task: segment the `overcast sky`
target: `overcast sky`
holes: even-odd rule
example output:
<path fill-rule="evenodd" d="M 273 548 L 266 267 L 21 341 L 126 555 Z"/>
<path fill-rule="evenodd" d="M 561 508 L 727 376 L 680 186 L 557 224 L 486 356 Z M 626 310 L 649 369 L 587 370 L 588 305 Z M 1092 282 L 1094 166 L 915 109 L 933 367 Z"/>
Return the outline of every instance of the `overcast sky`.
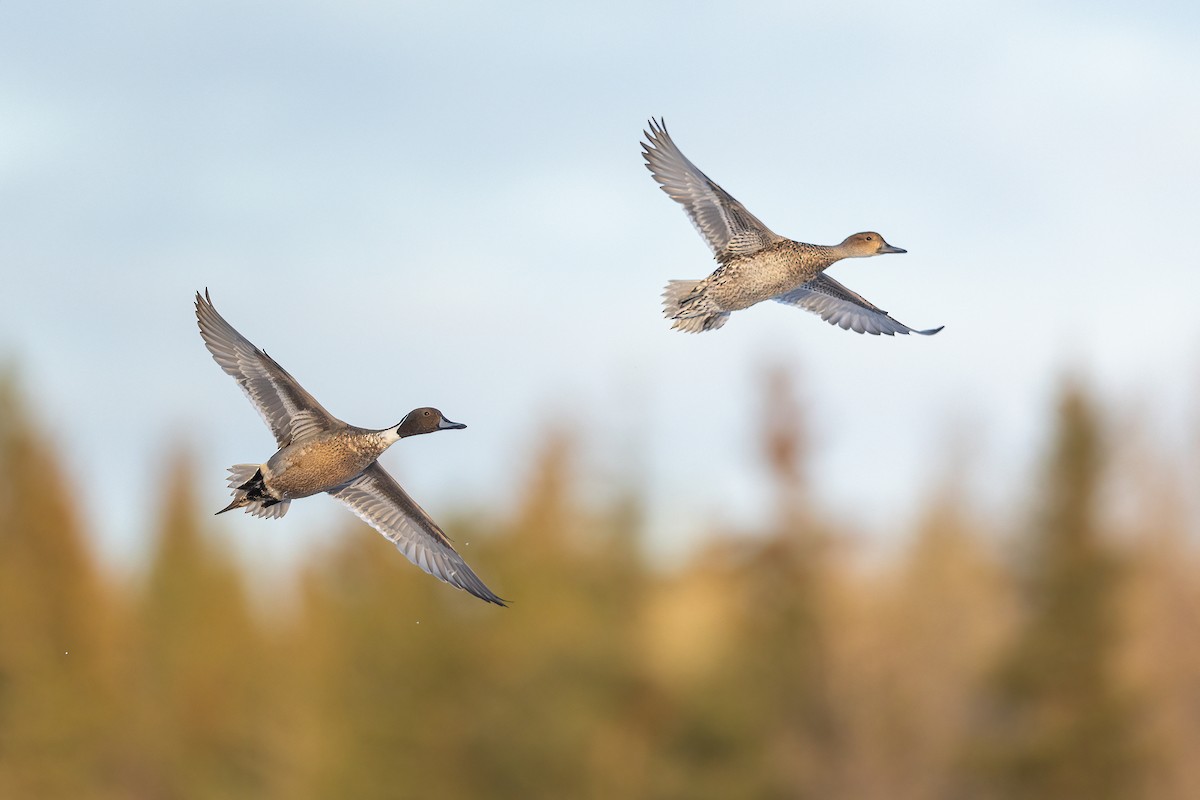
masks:
<path fill-rule="evenodd" d="M 360 426 L 390 426 L 413 406 L 436 405 L 468 430 L 402 442 L 383 461 L 434 515 L 461 504 L 505 507 L 543 427 L 580 424 L 602 471 L 647 485 L 657 546 L 677 549 L 708 518 L 753 524 L 762 499 L 756 446 L 759 371 L 773 363 L 792 370 L 814 431 L 814 485 L 835 512 L 868 528 L 894 527 L 918 506 L 954 435 L 966 436 L 988 484 L 1020 474 L 1033 457 L 1061 374 L 1071 368 L 1119 402 L 1141 402 L 1165 438 L 1187 428 L 1200 360 L 1196 222 L 1200 217 L 1200 13 L 1194 3 L 1101 4 L 1066 2 L 619 3 L 183 2 L 54 3 L 16 1 L 0 12 L 0 359 L 15 362 L 40 419 L 64 446 L 103 550 L 119 559 L 138 551 L 154 516 L 163 454 L 182 441 L 197 451 L 205 505 L 225 505 L 224 467 L 269 457 L 274 444 L 258 416 L 203 349 L 192 315 L 192 292 L 208 287 L 221 314 L 276 358 L 334 413 Z M 706 246 L 642 166 L 638 141 L 648 116 L 663 115 L 683 152 L 775 231 L 806 242 L 835 243 L 854 231 L 875 229 L 909 254 L 840 263 L 830 273 L 912 327 L 947 326 L 934 338 L 861 337 L 775 303 L 736 314 L 718 333 L 681 335 L 660 318 L 659 292 L 669 278 L 703 278 L 714 266 Z M 282 523 L 222 517 L 218 527 L 276 548 L 341 520 L 336 502 L 322 498 L 297 504 Z"/>

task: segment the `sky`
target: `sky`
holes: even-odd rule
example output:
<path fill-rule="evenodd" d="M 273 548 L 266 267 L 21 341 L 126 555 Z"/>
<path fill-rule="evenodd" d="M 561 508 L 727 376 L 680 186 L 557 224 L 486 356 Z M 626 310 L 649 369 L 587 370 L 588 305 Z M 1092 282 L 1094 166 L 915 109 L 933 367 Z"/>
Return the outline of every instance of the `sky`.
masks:
<path fill-rule="evenodd" d="M 119 562 L 138 556 L 156 519 L 163 461 L 180 445 L 195 452 L 204 505 L 223 507 L 225 466 L 268 458 L 275 444 L 256 413 L 203 349 L 192 313 L 193 292 L 208 288 L 219 311 L 249 339 L 272 354 L 333 413 L 358 426 L 387 427 L 415 406 L 436 405 L 468 430 L 403 442 L 382 459 L 426 509 L 512 508 L 522 475 L 547 430 L 579 427 L 599 493 L 634 481 L 647 492 L 653 547 L 683 553 L 714 520 L 753 527 L 766 498 L 756 443 L 762 370 L 779 365 L 793 376 L 812 436 L 812 484 L 826 508 L 866 530 L 897 530 L 918 509 L 956 442 L 966 442 L 977 483 L 1003 502 L 1036 458 L 1064 372 L 1143 412 L 1163 440 L 1177 439 L 1196 422 L 1200 320 L 1193 312 L 1200 203 L 1200 12 L 1194 4 L 1038 2 L 648 3 L 159 2 L 69 3 L 17 1 L 0 8 L 0 356 L 14 367 L 40 421 L 63 448 L 101 551 Z M 776 303 L 737 313 L 720 332 L 684 336 L 660 318 L 659 293 L 668 279 L 704 277 L 714 266 L 706 245 L 643 168 L 638 141 L 650 115 L 664 117 L 682 152 L 780 235 L 831 244 L 858 230 L 876 230 L 909 254 L 839 263 L 829 273 L 914 328 L 947 326 L 934 338 L 858 336 Z M 216 526 L 266 560 L 344 523 L 339 505 L 325 497 L 295 504 L 283 523 L 224 516 Z"/>

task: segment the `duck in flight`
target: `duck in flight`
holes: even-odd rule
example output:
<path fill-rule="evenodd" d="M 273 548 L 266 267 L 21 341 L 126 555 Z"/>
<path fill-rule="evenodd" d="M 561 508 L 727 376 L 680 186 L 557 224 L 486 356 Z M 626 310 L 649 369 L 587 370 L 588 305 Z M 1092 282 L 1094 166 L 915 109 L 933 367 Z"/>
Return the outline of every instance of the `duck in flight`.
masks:
<path fill-rule="evenodd" d="M 237 464 L 229 469 L 233 501 L 217 514 L 242 507 L 253 516 L 282 518 L 292 500 L 327 491 L 393 543 L 414 564 L 435 577 L 488 602 L 504 606 L 505 602 L 486 587 L 452 546 L 444 532 L 377 462 L 378 457 L 397 440 L 411 436 L 467 427 L 447 419 L 436 408 L 415 408 L 393 427 L 377 430 L 354 427 L 332 416 L 277 362 L 238 333 L 215 309 L 207 292 L 203 297 L 197 292 L 194 304 L 201 336 L 217 364 L 239 384 L 275 436 L 279 449 L 265 464 Z"/>
<path fill-rule="evenodd" d="M 665 193 L 682 205 L 690 220 L 710 247 L 720 266 L 704 280 L 670 280 L 664 292 L 664 316 L 674 321 L 672 328 L 695 333 L 716 329 L 724 325 L 731 313 L 769 299 L 816 313 L 827 322 L 860 333 L 934 335 L 943 328 L 915 330 L 894 319 L 890 315 L 824 273 L 827 268 L 841 259 L 907 252 L 886 242 L 877 232 L 854 233 L 838 245 L 824 246 L 790 240 L 771 231 L 742 205 L 689 161 L 674 143 L 661 120 L 651 119 L 642 146 L 646 166 Z"/>

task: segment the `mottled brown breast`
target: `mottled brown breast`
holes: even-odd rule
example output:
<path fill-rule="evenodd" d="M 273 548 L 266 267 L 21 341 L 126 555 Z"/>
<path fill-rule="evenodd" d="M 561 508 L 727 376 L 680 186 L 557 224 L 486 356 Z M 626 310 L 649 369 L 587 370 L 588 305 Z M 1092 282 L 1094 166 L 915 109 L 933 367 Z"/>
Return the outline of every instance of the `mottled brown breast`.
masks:
<path fill-rule="evenodd" d="M 732 259 L 714 272 L 706 282 L 708 296 L 727 311 L 739 310 L 792 290 L 813 279 L 838 259 L 824 247 L 786 240 L 749 256 Z"/>
<path fill-rule="evenodd" d="M 343 484 L 356 477 L 386 449 L 376 433 L 341 431 L 334 432 L 292 445 L 279 451 L 268 462 L 264 477 L 265 483 L 285 499 L 294 499 L 322 492 Z"/>

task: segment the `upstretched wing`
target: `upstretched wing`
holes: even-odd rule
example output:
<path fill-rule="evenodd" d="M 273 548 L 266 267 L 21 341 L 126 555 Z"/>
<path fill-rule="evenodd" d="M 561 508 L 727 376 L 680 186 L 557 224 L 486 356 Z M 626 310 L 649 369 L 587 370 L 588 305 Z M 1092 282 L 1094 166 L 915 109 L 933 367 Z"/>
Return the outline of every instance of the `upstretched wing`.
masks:
<path fill-rule="evenodd" d="M 932 335 L 937 333 L 945 326 L 924 330 L 915 330 L 899 322 L 861 296 L 823 273 L 815 279 L 792 291 L 772 298 L 778 302 L 799 307 L 817 314 L 824 320 L 841 328 L 876 335 L 883 334 L 887 335 L 916 333 L 922 335 Z"/>
<path fill-rule="evenodd" d="M 504 606 L 505 602 L 486 587 L 454 549 L 441 529 L 376 461 L 351 483 L 329 492 L 389 540 L 414 564 L 435 577 L 486 601 Z"/>
<path fill-rule="evenodd" d="M 709 178 L 685 157 L 675 144 L 661 121 L 650 119 L 650 132 L 644 132 L 647 142 L 642 143 L 644 159 L 655 180 L 668 195 L 682 205 L 693 224 L 709 245 L 717 259 L 723 262 L 737 255 L 748 255 L 784 238 L 774 233 L 748 211 L 745 207 Z"/>
<path fill-rule="evenodd" d="M 281 448 L 307 435 L 343 424 L 328 412 L 284 369 L 263 351 L 257 348 L 240 334 L 216 311 L 206 290 L 204 297 L 197 293 L 195 301 L 196 314 L 201 335 L 213 358 L 224 371 L 236 380 L 269 427 Z"/>

